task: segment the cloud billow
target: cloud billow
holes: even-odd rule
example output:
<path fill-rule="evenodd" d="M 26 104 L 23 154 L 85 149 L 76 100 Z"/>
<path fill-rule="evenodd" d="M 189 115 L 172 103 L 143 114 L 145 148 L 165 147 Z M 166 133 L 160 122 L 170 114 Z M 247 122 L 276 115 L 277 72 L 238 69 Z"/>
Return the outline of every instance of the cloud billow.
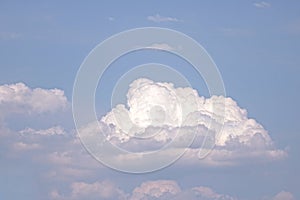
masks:
<path fill-rule="evenodd" d="M 184 165 L 185 169 L 190 169 L 189 166 L 197 167 L 201 165 L 213 166 L 215 165 L 222 166 L 245 163 L 249 160 L 256 160 L 269 161 L 283 158 L 286 154 L 284 150 L 276 149 L 267 131 L 256 121 L 247 117 L 247 111 L 239 107 L 235 101 L 229 98 L 219 97 L 206 98 L 199 96 L 197 92 L 191 88 L 176 88 L 170 83 L 160 83 L 145 79 L 140 79 L 132 83 L 127 96 L 129 105 L 118 105 L 100 120 L 102 131 L 106 134 L 107 140 L 125 149 L 138 152 L 151 151 L 158 149 L 172 141 L 177 133 L 178 141 L 184 140 L 192 133 L 197 133 L 193 144 L 187 148 L 186 152 L 176 165 Z M 14 163 L 18 161 L 23 162 L 39 172 L 37 178 L 43 182 L 43 198 L 54 200 L 99 199 L 117 199 L 124 200 L 147 199 L 226 199 L 230 200 L 238 199 L 229 194 L 221 194 L 202 184 L 191 187 L 181 187 L 180 183 L 173 180 L 146 180 L 139 185 L 133 184 L 133 188 L 129 190 L 124 190 L 112 181 L 101 177 L 107 171 L 89 155 L 81 145 L 78 136 L 68 131 L 62 126 L 52 126 L 48 120 L 49 128 L 26 127 L 18 131 L 11 130 L 0 123 L 1 158 L 5 161 Z M 55 89 L 33 89 L 23 84 L 0 85 L 0 108 L 2 117 L 13 114 L 35 114 L 53 112 L 61 113 L 69 103 L 61 90 Z M 212 112 L 219 110 L 217 105 L 213 110 L 212 103 L 222 99 L 226 102 L 226 112 L 223 131 L 216 143 L 215 149 L 203 160 L 198 160 L 197 155 L 205 134 L 210 130 L 213 135 L 213 124 L 218 121 Z M 284 190 L 265 199 L 295 199 L 292 193 Z M 116 157 L 124 164 L 138 161 L 133 157 Z M 183 147 L 179 141 L 171 151 L 165 152 L 171 154 Z M 43 102 L 43 109 L 34 107 L 35 100 Z M 15 108 L 9 113 L 5 105 Z M 133 125 L 126 124 L 129 120 Z M 151 106 L 150 102 L 156 104 Z M 146 99 L 151 94 L 150 98 Z"/>
<path fill-rule="evenodd" d="M 249 119 L 246 110 L 239 107 L 237 103 L 232 99 L 228 97 L 218 96 L 214 96 L 207 98 L 199 96 L 197 91 L 189 87 L 183 88 L 175 88 L 173 84 L 169 83 L 155 82 L 151 80 L 142 78 L 134 81 L 130 86 L 127 96 L 127 105 L 119 104 L 108 113 L 100 119 L 100 124 L 105 133 L 107 140 L 117 146 L 128 151 L 137 152 L 158 151 L 177 137 L 175 148 L 171 151 L 178 151 L 185 147 L 186 153 L 182 159 L 184 164 L 199 163 L 206 165 L 235 165 L 248 160 L 256 160 L 265 161 L 276 160 L 284 158 L 287 154 L 284 150 L 276 149 L 272 140 L 267 131 L 257 122 L 253 119 Z M 201 146 L 205 138 L 211 138 L 215 143 L 215 147 L 211 154 L 204 159 L 199 161 L 197 157 Z M 194 135 L 195 139 L 192 145 L 187 147 L 181 144 L 181 142 Z M 225 114 L 224 119 L 220 120 L 217 113 L 222 110 L 225 105 Z M 224 126 L 219 134 L 216 130 L 215 127 L 220 125 Z"/>
<path fill-rule="evenodd" d="M 48 89 L 50 90 L 39 88 L 31 89 L 23 83 L 17 83 L 15 84 L 6 84 L 0 86 L 0 109 L 6 113 L 3 114 L 16 113 L 27 113 L 32 114 L 50 112 L 50 113 L 65 109 L 68 105 L 67 99 L 62 90 L 58 89 Z"/>

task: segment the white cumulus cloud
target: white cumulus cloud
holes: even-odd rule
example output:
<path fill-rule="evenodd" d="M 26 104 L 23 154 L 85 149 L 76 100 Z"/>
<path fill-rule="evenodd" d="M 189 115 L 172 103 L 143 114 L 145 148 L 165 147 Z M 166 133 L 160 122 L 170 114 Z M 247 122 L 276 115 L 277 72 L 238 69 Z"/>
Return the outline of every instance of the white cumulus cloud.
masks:
<path fill-rule="evenodd" d="M 112 182 L 108 181 L 98 181 L 93 183 L 79 182 L 74 182 L 70 185 L 71 191 L 70 193 L 62 193 L 55 189 L 50 193 L 50 198 L 54 200 L 70 200 L 89 199 L 94 200 L 103 199 L 126 200 L 167 200 L 171 199 L 180 200 L 184 199 L 195 200 L 201 199 L 210 200 L 235 200 L 237 199 L 229 195 L 221 194 L 215 192 L 212 188 L 201 186 L 185 189 L 181 189 L 177 182 L 173 180 L 156 180 L 152 181 L 147 181 L 143 182 L 140 186 L 135 187 L 129 194 L 125 192 Z"/>
<path fill-rule="evenodd" d="M 152 199 L 170 199 L 182 191 L 177 183 L 177 182 L 170 180 L 160 180 L 156 181 L 150 181 L 142 183 L 141 186 L 135 188 L 132 193 L 130 200 L 140 200 L 145 199 L 143 200 Z"/>
<path fill-rule="evenodd" d="M 282 159 L 286 156 L 286 152 L 276 148 L 270 136 L 263 126 L 253 119 L 248 118 L 246 110 L 239 107 L 236 101 L 228 97 L 218 96 L 214 96 L 207 98 L 198 95 L 197 91 L 191 88 L 176 88 L 170 83 L 155 82 L 151 80 L 142 78 L 135 81 L 131 84 L 127 96 L 127 105 L 119 104 L 112 111 L 103 116 L 100 123 L 103 131 L 107 136 L 107 140 L 116 145 L 127 150 L 140 152 L 158 149 L 162 147 L 177 137 L 177 150 L 173 148 L 173 152 L 187 147 L 181 145 L 181 141 L 183 141 L 195 134 L 195 139 L 193 145 L 187 149 L 186 156 L 182 159 L 187 159 L 193 162 L 198 162 L 197 155 L 206 135 L 216 144 L 215 148 L 210 155 L 202 161 L 206 164 L 215 165 L 231 165 L 238 164 L 241 160 L 246 161 L 247 158 L 251 159 L 257 159 L 262 161 Z M 219 126 L 224 126 L 220 134 L 216 132 Z M 224 120 L 221 116 L 223 109 L 225 111 Z"/>
<path fill-rule="evenodd" d="M 218 193 L 211 188 L 209 187 L 201 186 L 197 186 L 199 187 L 194 187 L 183 192 L 175 197 L 174 199 L 178 200 L 182 199 L 197 200 L 201 199 L 208 200 L 236 200 L 238 199 L 229 195 L 223 194 Z"/>
<path fill-rule="evenodd" d="M 35 113 L 53 112 L 67 108 L 68 102 L 63 90 L 57 89 L 46 89 L 38 88 L 32 89 L 27 86 L 23 83 L 17 83 L 15 84 L 6 84 L 0 86 L 0 110 L 7 114 L 16 112 L 17 113 L 21 113 L 25 112 L 30 114 Z"/>

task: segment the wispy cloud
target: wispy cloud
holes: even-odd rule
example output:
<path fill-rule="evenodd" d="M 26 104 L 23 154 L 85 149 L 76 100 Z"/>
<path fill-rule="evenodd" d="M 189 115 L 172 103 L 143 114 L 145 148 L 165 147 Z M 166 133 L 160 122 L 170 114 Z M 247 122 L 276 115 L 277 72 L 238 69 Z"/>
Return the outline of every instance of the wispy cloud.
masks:
<path fill-rule="evenodd" d="M 271 7 L 271 4 L 267 2 L 263 1 L 259 2 L 253 3 L 254 6 L 258 8 L 266 8 Z"/>
<path fill-rule="evenodd" d="M 284 200 L 282 199 L 287 200 L 295 200 L 295 199 L 292 193 L 284 191 L 282 191 L 280 192 L 273 197 L 272 200 Z"/>
<path fill-rule="evenodd" d="M 116 19 L 113 17 L 108 17 L 109 22 L 110 21 L 114 21 Z"/>
<path fill-rule="evenodd" d="M 15 32 L 0 32 L 0 40 L 15 40 L 20 38 L 23 36 L 19 33 Z"/>
<path fill-rule="evenodd" d="M 66 134 L 63 128 L 59 126 L 54 126 L 56 127 L 47 128 L 49 129 L 36 130 L 31 128 L 27 128 L 20 131 L 18 132 L 22 135 L 30 134 L 45 135 L 62 135 Z"/>
<path fill-rule="evenodd" d="M 255 34 L 253 31 L 245 29 L 239 28 L 222 28 L 218 30 L 224 34 L 224 35 L 229 36 L 251 36 Z"/>
<path fill-rule="evenodd" d="M 41 145 L 40 144 L 32 143 L 34 144 L 29 144 L 22 142 L 17 142 L 13 144 L 13 149 L 17 151 L 24 151 L 33 150 L 41 148 Z"/>
<path fill-rule="evenodd" d="M 168 51 L 175 50 L 176 48 L 169 45 L 170 44 L 162 43 L 155 43 L 146 48 L 153 49 L 165 50 Z"/>
<path fill-rule="evenodd" d="M 157 22 L 155 23 L 166 22 L 181 22 L 182 20 L 172 17 L 160 16 L 162 15 L 157 14 L 155 15 L 149 16 L 146 18 L 150 21 Z"/>

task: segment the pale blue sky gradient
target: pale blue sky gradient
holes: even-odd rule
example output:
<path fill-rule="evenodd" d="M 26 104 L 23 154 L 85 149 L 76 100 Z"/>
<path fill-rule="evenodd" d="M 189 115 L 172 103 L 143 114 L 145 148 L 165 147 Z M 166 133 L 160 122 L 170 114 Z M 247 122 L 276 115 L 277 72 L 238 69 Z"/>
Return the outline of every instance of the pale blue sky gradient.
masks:
<path fill-rule="evenodd" d="M 78 69 L 87 54 L 99 43 L 114 34 L 128 29 L 149 26 L 169 28 L 182 32 L 193 38 L 207 50 L 217 65 L 222 75 L 227 95 L 236 100 L 240 106 L 247 109 L 249 117 L 254 118 L 262 124 L 269 133 L 278 148 L 287 149 L 288 157 L 281 161 L 260 165 L 218 168 L 190 168 L 182 170 L 177 166 L 172 166 L 164 171 L 142 175 L 129 175 L 102 168 L 103 172 L 99 172 L 99 179 L 111 179 L 121 187 L 128 191 L 146 180 L 167 179 L 177 180 L 183 188 L 189 188 L 197 184 L 209 186 L 221 193 L 234 195 L 240 199 L 256 199 L 273 196 L 283 190 L 291 192 L 296 199 L 300 199 L 299 185 L 300 151 L 299 105 L 300 99 L 299 89 L 300 85 L 300 2 L 295 0 L 287 1 L 266 1 L 270 6 L 260 7 L 253 5 L 262 1 L 141 1 L 76 1 L 0 1 L 0 85 L 22 82 L 31 87 L 56 88 L 64 90 L 69 101 L 71 101 L 73 83 Z M 38 199 L 57 183 L 53 182 L 43 186 L 39 172 L 43 172 L 47 166 L 34 164 L 31 160 L 9 160 L 1 155 L 6 155 L 6 148 L 0 146 L 0 199 Z M 180 64 L 189 65 L 165 53 L 143 54 L 137 52 L 120 59 L 115 65 L 135 66 L 145 62 L 158 62 L 171 65 L 180 72 Z M 40 119 L 40 125 L 35 125 L 32 119 L 23 119 L 19 116 L 12 117 L 7 123 L 12 130 L 19 130 L 27 126 L 45 127 L 43 120 L 51 119 L 50 124 L 64 123 L 69 131 L 73 126 L 70 112 L 60 121 L 54 116 L 45 116 Z M 191 83 L 201 95 L 208 96 L 204 82 L 194 77 Z M 158 15 L 173 18 L 175 21 L 156 22 L 149 20 L 148 16 Z M 123 73 L 112 66 L 110 73 L 117 76 Z M 107 102 L 103 108 L 99 104 L 99 114 L 109 110 Z M 193 71 L 184 71 L 187 77 L 194 75 Z M 103 89 L 109 94 L 113 88 L 108 86 Z M 61 183 L 61 189 L 69 187 Z M 109 85 L 116 81 L 110 79 Z"/>

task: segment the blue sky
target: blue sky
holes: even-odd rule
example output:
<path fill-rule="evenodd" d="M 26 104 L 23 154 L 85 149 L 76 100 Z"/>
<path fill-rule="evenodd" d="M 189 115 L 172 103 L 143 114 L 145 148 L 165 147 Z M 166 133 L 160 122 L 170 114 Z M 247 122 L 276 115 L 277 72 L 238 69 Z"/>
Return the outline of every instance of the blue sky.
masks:
<path fill-rule="evenodd" d="M 240 199 L 279 199 L 286 194 L 289 198 L 300 199 L 298 170 L 300 163 L 298 154 L 300 150 L 298 143 L 300 130 L 298 123 L 300 109 L 299 80 L 300 66 L 300 3 L 296 1 L 191 1 L 184 2 L 164 1 L 92 1 L 88 2 L 58 1 L 27 1 L 0 1 L 0 86 L 16 84 L 22 82 L 30 89 L 41 88 L 45 93 L 36 90 L 36 95 L 47 95 L 32 99 L 46 103 L 41 107 L 35 106 L 37 102 L 21 103 L 0 90 L 0 164 L 0 198 L 7 199 L 49 199 L 62 198 L 62 194 L 68 199 L 118 198 L 99 194 L 97 189 L 109 185 L 112 193 L 122 195 L 122 191 L 133 198 L 134 189 L 150 181 L 158 181 L 154 184 L 162 184 L 161 180 L 169 180 L 168 184 L 175 190 L 174 182 L 180 186 L 182 192 L 175 193 L 180 200 L 180 195 L 187 195 L 192 187 L 204 186 L 213 190 L 217 193 Z M 211 166 L 175 164 L 165 169 L 152 173 L 137 175 L 122 173 L 108 168 L 93 160 L 80 145 L 75 147 L 71 145 L 75 133 L 71 110 L 72 90 L 77 71 L 84 59 L 95 46 L 112 35 L 129 29 L 149 26 L 174 29 L 192 37 L 206 49 L 218 67 L 223 79 L 227 96 L 235 100 L 238 106 L 247 110 L 249 118 L 253 118 L 262 125 L 272 139 L 276 148 L 286 152 L 287 156 L 278 160 L 261 163 L 254 159 L 249 162 L 241 160 L 239 165 L 231 166 Z M 104 78 L 104 85 L 98 91 L 96 107 L 98 115 L 103 115 L 111 109 L 108 101 L 115 82 L 124 72 L 118 66 L 126 66 L 125 69 L 149 62 L 156 62 L 171 66 L 191 81 L 191 86 L 198 90 L 199 95 L 209 97 L 204 82 L 191 70 L 182 70 L 183 66 L 190 66 L 173 55 L 162 52 L 151 52 L 147 50 L 127 55 L 114 62 Z M 20 135 L 20 131 L 29 128 L 46 131 L 52 127 L 60 127 L 54 130 L 55 134 L 46 136 L 40 133 Z M 79 182 L 84 183 L 91 196 L 72 196 Z M 81 148 L 83 156 L 76 156 L 72 148 Z M 91 166 L 77 166 L 73 163 L 89 161 Z M 57 87 L 64 95 L 50 90 Z M 125 96 L 117 103 L 125 103 Z M 27 148 L 23 144 L 36 144 Z M 29 96 L 34 94 L 26 89 Z M 58 134 L 61 128 L 64 134 Z M 24 88 L 18 84 L 17 88 Z M 121 192 L 114 188 L 121 188 Z M 55 196 L 55 190 L 59 196 Z"/>

